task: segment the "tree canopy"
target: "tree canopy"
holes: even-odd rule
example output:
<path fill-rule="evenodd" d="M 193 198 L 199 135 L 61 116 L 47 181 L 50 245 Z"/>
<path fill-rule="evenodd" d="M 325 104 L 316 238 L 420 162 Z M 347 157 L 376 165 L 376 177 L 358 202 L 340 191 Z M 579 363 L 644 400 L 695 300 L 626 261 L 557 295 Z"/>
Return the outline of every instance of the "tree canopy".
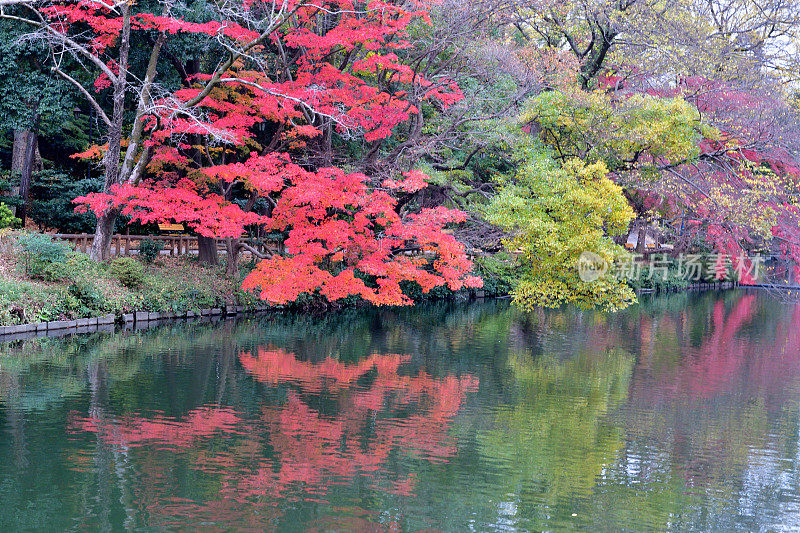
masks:
<path fill-rule="evenodd" d="M 375 304 L 409 304 L 414 291 L 475 289 L 483 275 L 492 287 L 508 284 L 523 307 L 569 303 L 616 309 L 635 300 L 628 284 L 609 275 L 587 283 L 579 278 L 576 264 L 584 251 L 616 263 L 630 259 L 621 244 L 629 233 L 654 225 L 673 253 L 707 251 L 722 253 L 737 267 L 747 267 L 746 256 L 762 251 L 796 264 L 800 258 L 800 207 L 798 201 L 796 63 L 800 10 L 790 0 L 715 0 L 659 2 L 648 0 L 523 0 L 458 3 L 451 0 L 283 2 L 249 1 L 106 3 L 88 0 L 0 0 L 0 72 L 13 96 L 2 100 L 6 143 L 36 115 L 40 136 L 56 141 L 61 158 L 45 153 L 45 164 L 66 175 L 101 166 L 102 185 L 59 186 L 97 216 L 92 258 L 106 260 L 116 221 L 184 223 L 202 239 L 225 239 L 228 274 L 239 272 L 242 251 L 260 257 L 244 285 L 271 302 L 363 300 Z M 281 243 L 277 251 L 261 253 L 241 237 L 266 233 Z M 89 138 L 58 139 L 59 123 L 90 124 Z M 55 198 L 34 187 L 34 193 L 54 203 Z"/>

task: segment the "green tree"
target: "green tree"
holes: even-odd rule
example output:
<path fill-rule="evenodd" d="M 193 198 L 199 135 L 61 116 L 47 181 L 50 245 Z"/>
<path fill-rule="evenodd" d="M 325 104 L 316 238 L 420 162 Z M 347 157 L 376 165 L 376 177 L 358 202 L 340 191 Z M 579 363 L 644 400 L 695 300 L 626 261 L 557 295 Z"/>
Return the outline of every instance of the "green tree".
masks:
<path fill-rule="evenodd" d="M 634 215 L 620 188 L 607 178 L 607 168 L 602 161 L 587 164 L 577 159 L 569 159 L 562 165 L 555 160 L 552 153 L 536 141 L 520 149 L 523 159 L 519 170 L 492 201 L 487 210 L 487 220 L 506 229 L 510 234 L 505 246 L 518 257 L 519 268 L 514 290 L 514 301 L 526 310 L 540 306 L 556 307 L 566 303 L 573 303 L 583 307 L 595 306 L 611 310 L 625 307 L 635 301 L 635 295 L 625 282 L 617 279 L 609 271 L 593 281 L 583 281 L 579 275 L 578 266 L 582 252 L 592 252 L 610 264 L 624 259 L 626 252 L 609 237 L 624 233 Z"/>

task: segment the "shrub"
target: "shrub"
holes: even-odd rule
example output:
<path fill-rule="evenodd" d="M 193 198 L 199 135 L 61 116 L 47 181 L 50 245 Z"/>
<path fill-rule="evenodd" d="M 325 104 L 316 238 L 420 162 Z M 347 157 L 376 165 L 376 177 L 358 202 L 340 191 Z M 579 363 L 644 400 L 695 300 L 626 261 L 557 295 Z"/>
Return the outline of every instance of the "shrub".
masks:
<path fill-rule="evenodd" d="M 690 282 L 681 271 L 677 262 L 670 262 L 665 273 L 663 271 L 653 272 L 653 275 L 648 276 L 644 267 L 640 273 L 638 279 L 632 279 L 628 280 L 629 285 L 636 290 L 652 290 L 656 292 L 672 292 L 684 290 L 689 286 Z"/>
<path fill-rule="evenodd" d="M 516 279 L 516 269 L 517 263 L 515 259 L 505 251 L 501 251 L 492 256 L 479 256 L 474 258 L 475 272 L 484 282 L 483 288 L 485 296 L 491 297 L 506 296 L 512 292 Z"/>
<path fill-rule="evenodd" d="M 58 279 L 59 265 L 64 263 L 68 255 L 72 250 L 69 244 L 62 242 L 54 242 L 47 234 L 26 233 L 17 237 L 16 242 L 23 268 L 26 275 L 32 278 L 44 279 L 50 281 Z"/>
<path fill-rule="evenodd" d="M 124 286 L 130 288 L 137 288 L 141 286 L 144 279 L 144 266 L 134 258 L 126 257 L 114 259 L 110 264 L 110 273 L 115 278 Z"/>
<path fill-rule="evenodd" d="M 148 264 L 153 262 L 159 256 L 161 251 L 163 248 L 163 243 L 159 241 L 155 241 L 151 239 L 146 239 L 141 242 L 139 248 L 139 257 Z"/>
<path fill-rule="evenodd" d="M 420 303 L 424 301 L 434 301 L 438 300 L 451 299 L 456 297 L 457 293 L 446 286 L 439 286 L 435 287 L 426 293 L 422 291 L 422 287 L 417 282 L 404 280 L 400 282 L 400 286 L 403 293 L 416 303 Z M 359 299 L 354 299 L 353 303 L 359 302 Z"/>
<path fill-rule="evenodd" d="M 71 309 L 78 301 L 63 288 L 56 288 L 25 280 L 0 279 L 0 324 L 14 324 L 62 319 L 70 315 Z"/>
<path fill-rule="evenodd" d="M 68 288 L 69 294 L 76 298 L 81 306 L 81 314 L 91 314 L 92 311 L 102 310 L 104 307 L 104 299 L 102 294 L 94 284 L 87 280 L 76 280 Z"/>
<path fill-rule="evenodd" d="M 15 217 L 12 212 L 10 208 L 4 203 L 0 201 L 0 229 L 9 228 L 14 228 L 19 226 L 21 222 L 20 219 Z"/>
<path fill-rule="evenodd" d="M 71 250 L 65 254 L 63 260 L 49 263 L 44 269 L 43 279 L 50 281 L 55 281 L 66 280 L 71 281 L 92 279 L 97 276 L 96 269 L 96 265 L 86 254 L 76 251 Z"/>

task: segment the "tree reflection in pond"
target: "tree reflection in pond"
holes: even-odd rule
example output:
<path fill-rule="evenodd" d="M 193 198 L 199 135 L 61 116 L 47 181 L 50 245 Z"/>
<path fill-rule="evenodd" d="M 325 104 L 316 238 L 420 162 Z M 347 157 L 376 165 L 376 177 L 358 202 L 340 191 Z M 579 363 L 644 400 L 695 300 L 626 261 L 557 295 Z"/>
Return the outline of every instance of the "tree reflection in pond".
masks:
<path fill-rule="evenodd" d="M 0 362 L 0 529 L 186 529 L 403 530 L 592 529 L 750 530 L 800 527 L 800 447 L 800 312 L 756 293 L 659 296 L 614 316 L 575 309 L 522 314 L 501 303 L 426 306 L 408 310 L 349 311 L 323 317 L 289 315 L 211 325 L 177 325 L 146 332 L 27 342 L 4 348 Z"/>

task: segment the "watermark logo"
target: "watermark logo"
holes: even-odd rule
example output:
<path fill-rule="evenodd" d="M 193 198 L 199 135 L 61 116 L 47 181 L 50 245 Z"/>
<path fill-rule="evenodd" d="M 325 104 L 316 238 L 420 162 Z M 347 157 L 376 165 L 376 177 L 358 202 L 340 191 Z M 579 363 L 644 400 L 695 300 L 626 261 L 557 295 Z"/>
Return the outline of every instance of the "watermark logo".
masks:
<path fill-rule="evenodd" d="M 590 251 L 585 251 L 580 254 L 577 267 L 580 279 L 585 282 L 589 283 L 597 280 L 606 274 L 609 270 L 610 266 L 608 261 L 600 255 Z"/>
<path fill-rule="evenodd" d="M 696 282 L 713 282 L 750 280 L 754 281 L 760 278 L 762 269 L 766 258 L 758 254 L 748 257 L 744 256 L 734 257 L 722 253 L 700 254 L 679 254 L 675 256 L 664 254 L 651 254 L 647 256 L 640 254 L 628 254 L 624 259 L 611 263 L 595 252 L 583 251 L 578 259 L 577 266 L 580 279 L 588 283 L 596 281 L 609 273 L 618 280 L 636 281 L 658 279 L 667 280 L 670 275 L 675 278 Z"/>

